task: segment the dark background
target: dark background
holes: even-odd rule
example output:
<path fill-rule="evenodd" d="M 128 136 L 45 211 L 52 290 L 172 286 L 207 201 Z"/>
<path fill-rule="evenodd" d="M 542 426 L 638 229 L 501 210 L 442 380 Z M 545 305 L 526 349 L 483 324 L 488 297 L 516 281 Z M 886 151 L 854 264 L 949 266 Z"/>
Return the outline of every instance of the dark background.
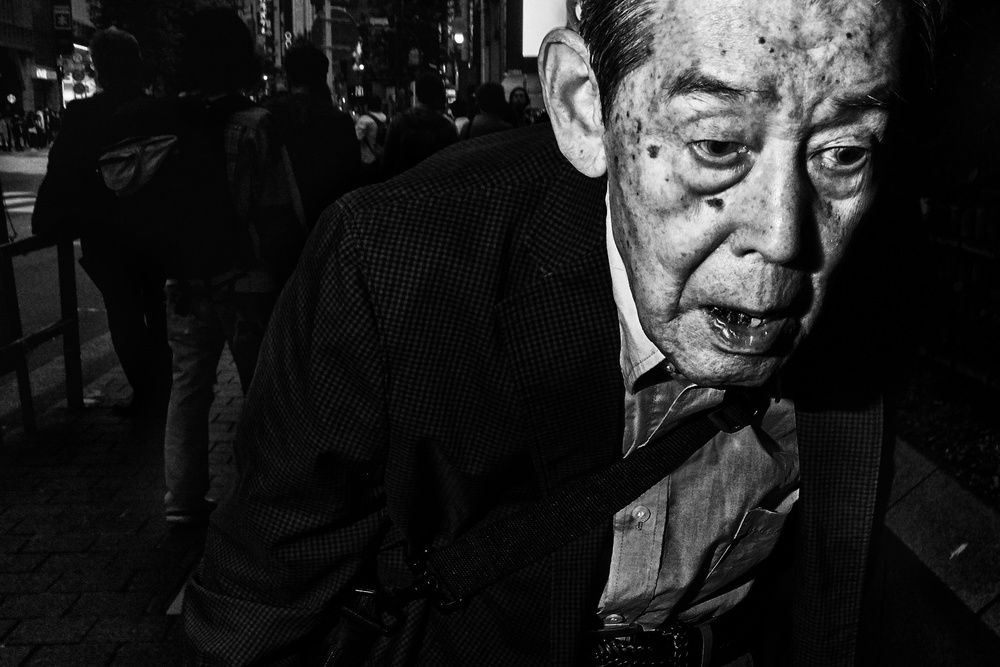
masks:
<path fill-rule="evenodd" d="M 913 239 L 899 239 L 896 256 L 887 258 L 906 272 L 895 333 L 902 346 L 913 349 L 900 378 L 903 385 L 899 429 L 905 439 L 949 470 L 980 497 L 1000 508 L 1000 353 L 1000 277 L 996 258 L 1000 249 L 1000 4 L 991 0 L 953 1 L 950 15 L 939 34 L 932 87 L 927 99 L 917 100 L 919 109 L 907 140 L 909 147 L 904 171 L 906 183 L 920 202 L 913 218 Z"/>

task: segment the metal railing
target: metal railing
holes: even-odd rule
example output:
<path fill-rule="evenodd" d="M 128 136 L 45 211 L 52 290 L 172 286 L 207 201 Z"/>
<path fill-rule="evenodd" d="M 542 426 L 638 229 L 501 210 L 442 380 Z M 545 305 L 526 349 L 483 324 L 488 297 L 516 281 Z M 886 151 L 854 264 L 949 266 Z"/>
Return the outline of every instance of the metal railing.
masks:
<path fill-rule="evenodd" d="M 74 247 L 72 239 L 52 239 L 33 236 L 20 240 L 0 243 L 0 374 L 16 373 L 23 426 L 26 433 L 34 433 L 37 427 L 27 361 L 28 353 L 42 344 L 58 336 L 62 337 L 68 408 L 72 410 L 83 408 L 83 390 Z M 56 322 L 27 334 L 23 331 L 12 258 L 55 246 L 57 251 L 60 318 Z"/>

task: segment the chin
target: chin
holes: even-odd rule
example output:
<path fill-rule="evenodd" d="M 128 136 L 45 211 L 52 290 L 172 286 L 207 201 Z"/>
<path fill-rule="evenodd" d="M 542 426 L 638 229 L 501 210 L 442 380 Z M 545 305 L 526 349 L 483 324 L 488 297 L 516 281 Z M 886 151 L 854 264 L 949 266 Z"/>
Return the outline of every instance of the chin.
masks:
<path fill-rule="evenodd" d="M 774 376 L 787 359 L 783 356 L 749 355 L 741 355 L 723 352 L 715 349 L 691 349 L 680 346 L 677 352 L 669 355 L 679 373 L 699 386 L 718 387 L 732 386 L 749 387 L 762 386 Z"/>

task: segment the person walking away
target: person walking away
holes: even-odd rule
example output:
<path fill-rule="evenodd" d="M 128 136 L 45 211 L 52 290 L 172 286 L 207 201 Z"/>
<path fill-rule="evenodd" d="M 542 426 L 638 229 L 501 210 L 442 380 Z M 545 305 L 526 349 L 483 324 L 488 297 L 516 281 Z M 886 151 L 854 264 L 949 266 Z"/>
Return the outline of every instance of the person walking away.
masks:
<path fill-rule="evenodd" d="M 381 175 L 388 125 L 388 118 L 382 110 L 382 100 L 376 93 L 370 93 L 366 98 L 366 109 L 358 118 L 355 124 L 356 137 L 360 147 L 363 166 L 362 179 L 365 184 L 381 181 Z"/>
<path fill-rule="evenodd" d="M 46 174 L 39 188 L 32 220 L 34 234 L 63 238 L 80 238 L 81 252 L 80 263 L 103 297 L 112 344 L 133 393 L 129 403 L 115 407 L 119 413 L 162 421 L 170 387 L 170 352 L 167 342 L 163 297 L 164 276 L 143 258 L 131 229 L 119 221 L 117 200 L 97 174 L 97 159 L 115 109 L 142 96 L 142 60 L 138 43 L 132 35 L 115 27 L 96 33 L 91 43 L 91 54 L 100 91 L 92 97 L 73 101 L 67 106 L 59 134 L 50 150 Z"/>
<path fill-rule="evenodd" d="M 457 141 L 457 135 L 454 124 L 446 115 L 446 95 L 444 86 L 437 72 L 429 72 L 419 77 L 415 85 L 416 105 L 392 120 L 387 133 L 383 173 L 385 177 L 394 176 L 414 166 L 428 157 Z"/>
<path fill-rule="evenodd" d="M 508 105 L 502 85 L 495 82 L 486 82 L 477 89 L 476 96 L 480 111 L 472 120 L 469 126 L 468 137 L 472 138 L 511 129 L 515 127 L 505 119 L 508 114 Z"/>
<path fill-rule="evenodd" d="M 328 58 L 316 47 L 307 42 L 291 47 L 285 55 L 284 66 L 290 91 L 285 95 L 270 100 L 264 106 L 273 116 L 290 159 L 302 202 L 307 224 L 311 227 L 324 209 L 342 195 L 360 184 L 361 150 L 355 138 L 354 123 L 350 115 L 334 106 L 331 93 L 326 80 L 329 64 Z"/>
<path fill-rule="evenodd" d="M 258 83 L 260 73 L 250 32 L 234 11 L 215 7 L 194 14 L 182 40 L 180 95 L 172 98 L 142 100 L 122 108 L 115 118 L 120 138 L 175 136 L 177 141 L 153 179 L 132 193 L 122 190 L 136 217 L 144 216 L 151 244 L 161 251 L 150 259 L 164 266 L 168 339 L 173 353 L 172 383 L 164 440 L 166 521 L 173 524 L 203 523 L 216 504 L 209 498 L 208 421 L 222 349 L 228 344 L 244 391 L 251 385 L 261 340 L 277 294 L 296 262 L 307 232 L 294 180 L 272 114 L 251 102 L 243 91 Z"/>

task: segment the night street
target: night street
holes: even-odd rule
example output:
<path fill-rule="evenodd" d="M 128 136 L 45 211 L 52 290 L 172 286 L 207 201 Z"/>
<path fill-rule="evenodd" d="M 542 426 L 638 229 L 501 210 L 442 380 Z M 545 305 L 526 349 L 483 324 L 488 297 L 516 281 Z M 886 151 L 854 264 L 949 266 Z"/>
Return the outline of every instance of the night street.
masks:
<path fill-rule="evenodd" d="M 55 247 L 13 258 L 13 264 L 23 331 L 27 334 L 57 321 L 59 317 L 59 300 Z M 7 217 L 7 234 L 13 240 L 31 236 L 31 216 L 36 192 L 45 172 L 47 161 L 47 150 L 28 150 L 22 152 L 0 153 L 0 177 Z M 83 372 L 85 383 L 107 370 L 116 363 L 108 338 L 106 315 L 100 293 L 77 263 L 76 276 L 81 345 L 85 351 Z M 57 383 L 51 387 L 44 372 L 32 378 L 37 410 L 64 398 L 59 376 L 53 378 Z M 0 419 L 18 421 L 11 411 L 16 409 L 17 390 L 14 375 L 0 376 Z M 28 358 L 30 368 L 35 371 L 58 359 L 62 353 L 61 339 L 56 338 L 31 351 Z"/>

